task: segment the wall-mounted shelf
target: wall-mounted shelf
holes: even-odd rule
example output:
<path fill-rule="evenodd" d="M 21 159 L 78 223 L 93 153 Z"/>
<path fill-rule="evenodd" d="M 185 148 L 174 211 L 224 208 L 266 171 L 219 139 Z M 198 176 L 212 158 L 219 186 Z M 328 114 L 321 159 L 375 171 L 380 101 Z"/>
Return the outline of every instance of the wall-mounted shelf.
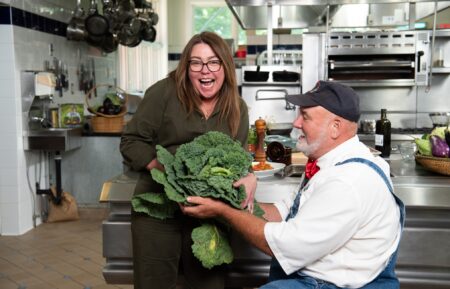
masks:
<path fill-rule="evenodd" d="M 435 74 L 441 74 L 450 73 L 450 67 L 433 67 L 432 69 L 432 73 Z"/>
<path fill-rule="evenodd" d="M 435 36 L 438 37 L 450 37 L 450 29 L 442 29 L 440 30 L 436 30 L 435 32 Z"/>

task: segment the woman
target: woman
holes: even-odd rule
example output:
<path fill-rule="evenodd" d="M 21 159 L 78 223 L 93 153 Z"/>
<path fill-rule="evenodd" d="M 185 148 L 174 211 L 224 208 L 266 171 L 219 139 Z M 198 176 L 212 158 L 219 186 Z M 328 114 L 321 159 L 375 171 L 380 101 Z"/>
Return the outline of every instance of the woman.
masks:
<path fill-rule="evenodd" d="M 226 133 L 246 146 L 249 123 L 247 107 L 238 94 L 233 60 L 228 46 L 222 38 L 211 32 L 203 32 L 192 37 L 184 49 L 177 67 L 168 77 L 156 83 L 146 91 L 145 96 L 132 120 L 128 124 L 121 140 L 120 148 L 125 162 L 134 170 L 142 171 L 135 190 L 135 194 L 150 192 L 163 192 L 163 187 L 152 180 L 149 170 L 153 168 L 163 169 L 157 160 L 155 146 L 159 144 L 174 153 L 179 145 L 192 141 L 195 137 L 212 130 Z M 203 288 L 211 289 L 224 287 L 223 268 L 219 267 L 207 271 L 192 254 L 191 230 L 197 226 L 197 220 L 186 216 L 179 211 L 174 219 L 159 220 L 146 215 L 133 212 L 131 224 L 133 244 L 134 276 L 134 289 L 153 288 L 158 289 L 175 288 L 180 267 L 189 288 Z M 255 177 L 252 173 L 238 183 L 252 183 L 244 181 Z M 246 185 L 247 192 L 253 196 L 255 188 Z"/>

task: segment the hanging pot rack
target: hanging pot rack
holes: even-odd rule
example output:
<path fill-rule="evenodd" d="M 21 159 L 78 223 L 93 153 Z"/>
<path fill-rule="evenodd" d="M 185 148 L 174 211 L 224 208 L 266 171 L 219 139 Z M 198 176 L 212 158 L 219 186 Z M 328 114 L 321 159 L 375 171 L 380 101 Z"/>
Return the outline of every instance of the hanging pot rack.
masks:
<path fill-rule="evenodd" d="M 152 3 L 145 0 L 91 0 L 90 6 L 86 14 L 81 5 L 81 0 L 77 0 L 77 5 L 73 13 L 73 17 L 69 22 L 66 33 L 67 40 L 86 41 L 89 45 L 97 47 L 107 53 L 115 52 L 119 44 L 130 47 L 134 47 L 138 45 L 143 41 L 154 42 L 156 39 L 156 31 L 155 27 L 159 20 L 159 16 L 153 9 Z M 97 1 L 101 1 L 102 6 L 101 10 Z"/>

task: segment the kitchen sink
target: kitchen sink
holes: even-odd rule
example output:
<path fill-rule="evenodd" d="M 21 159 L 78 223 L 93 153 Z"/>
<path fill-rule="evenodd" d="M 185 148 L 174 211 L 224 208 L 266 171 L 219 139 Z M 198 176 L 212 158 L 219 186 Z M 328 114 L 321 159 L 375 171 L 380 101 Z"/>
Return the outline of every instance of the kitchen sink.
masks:
<path fill-rule="evenodd" d="M 82 128 L 43 128 L 41 129 L 25 131 L 23 136 L 24 144 L 24 150 L 35 150 L 58 151 L 68 151 L 77 148 L 81 146 L 81 142 Z"/>

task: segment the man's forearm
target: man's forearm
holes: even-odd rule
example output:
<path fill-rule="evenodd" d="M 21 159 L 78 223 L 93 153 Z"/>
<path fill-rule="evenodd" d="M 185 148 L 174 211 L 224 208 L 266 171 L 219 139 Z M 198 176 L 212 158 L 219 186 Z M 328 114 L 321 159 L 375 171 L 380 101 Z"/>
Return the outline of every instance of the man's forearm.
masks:
<path fill-rule="evenodd" d="M 243 210 L 239 210 L 228 206 L 227 205 L 225 209 L 221 211 L 221 216 L 237 231 L 250 243 L 268 255 L 273 256 L 273 254 L 265 238 L 264 232 L 264 228 L 266 221 L 253 215 L 247 211 Z"/>

